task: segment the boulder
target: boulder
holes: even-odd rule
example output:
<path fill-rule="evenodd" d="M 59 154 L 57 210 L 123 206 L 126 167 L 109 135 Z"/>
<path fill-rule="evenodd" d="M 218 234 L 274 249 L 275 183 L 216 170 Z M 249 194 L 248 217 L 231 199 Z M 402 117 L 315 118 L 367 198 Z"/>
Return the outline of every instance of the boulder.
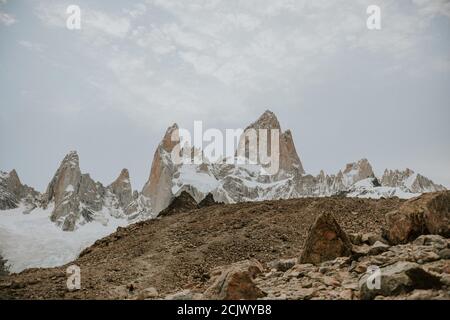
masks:
<path fill-rule="evenodd" d="M 263 271 L 262 265 L 256 260 L 252 259 L 253 260 L 246 260 L 235 263 L 228 266 L 216 269 L 211 274 L 210 285 L 205 292 L 204 295 L 207 299 L 224 300 L 253 300 L 267 296 L 264 292 L 256 286 L 253 280 L 255 276 Z"/>
<path fill-rule="evenodd" d="M 352 251 L 352 245 L 345 232 L 341 228 L 331 213 L 323 213 L 318 217 L 310 228 L 308 236 L 305 242 L 299 263 L 309 263 L 318 264 L 324 261 L 331 260 L 341 256 L 350 256 Z"/>
<path fill-rule="evenodd" d="M 152 299 L 154 299 L 158 297 L 158 291 L 153 287 L 148 287 L 150 288 L 146 288 L 139 292 L 138 297 L 139 300 Z"/>
<path fill-rule="evenodd" d="M 366 234 L 362 234 L 361 239 L 362 242 L 367 244 L 372 245 L 378 241 L 379 242 L 385 243 L 386 241 L 382 236 L 382 235 L 374 233 L 364 233 Z"/>
<path fill-rule="evenodd" d="M 376 281 L 372 287 L 367 284 L 371 282 L 369 278 L 371 275 L 367 273 L 359 280 L 360 298 L 364 300 L 372 299 L 379 295 L 384 296 L 393 296 L 412 291 L 415 289 L 433 289 L 440 288 L 442 285 L 440 281 L 440 278 L 426 271 L 416 263 L 404 261 L 401 261 L 379 269 L 379 287 L 376 287 Z"/>
<path fill-rule="evenodd" d="M 390 246 L 385 244 L 385 243 L 378 241 L 376 241 L 370 248 L 368 254 L 371 255 L 377 255 L 389 250 Z"/>
<path fill-rule="evenodd" d="M 293 258 L 291 259 L 285 259 L 275 260 L 268 263 L 268 267 L 275 270 L 285 272 L 291 268 L 296 264 L 297 260 L 298 259 Z"/>
<path fill-rule="evenodd" d="M 425 234 L 436 234 L 448 237 L 450 236 L 450 191 L 444 191 L 432 193 L 424 194 L 418 197 L 406 201 L 399 209 L 389 212 L 386 216 L 387 227 L 384 232 L 387 239 L 393 244 L 399 244 L 406 243 L 415 239 L 419 236 Z"/>

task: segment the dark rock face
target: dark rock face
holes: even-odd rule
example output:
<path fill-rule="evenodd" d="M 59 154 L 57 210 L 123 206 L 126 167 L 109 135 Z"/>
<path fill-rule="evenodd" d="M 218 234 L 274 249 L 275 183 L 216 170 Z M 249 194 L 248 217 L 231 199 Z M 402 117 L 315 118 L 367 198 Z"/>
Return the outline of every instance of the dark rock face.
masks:
<path fill-rule="evenodd" d="M 0 171 L 0 210 L 4 210 L 16 208 L 18 207 L 19 203 L 23 203 L 27 206 L 29 211 L 36 207 L 37 202 L 38 203 L 40 194 L 32 188 L 24 184 L 22 184 L 16 171 L 14 169 L 8 173 Z"/>
<path fill-rule="evenodd" d="M 214 196 L 210 193 L 208 193 L 204 199 L 198 204 L 198 207 L 201 208 L 217 204 L 219 203 L 214 200 Z"/>
<path fill-rule="evenodd" d="M 387 239 L 393 244 L 397 244 L 406 243 L 413 240 L 421 235 L 428 234 L 436 234 L 448 237 L 450 236 L 450 191 L 444 191 L 442 192 L 428 193 L 416 198 L 409 200 L 403 204 L 400 208 L 390 212 L 386 215 L 387 227 L 384 233 Z"/>
<path fill-rule="evenodd" d="M 198 207 L 198 205 L 195 200 L 188 192 L 184 191 L 174 198 L 167 208 L 160 212 L 158 216 L 165 216 L 188 211 L 199 208 Z"/>
<path fill-rule="evenodd" d="M 324 213 L 317 217 L 317 218 L 311 227 L 300 258 L 300 263 L 311 263 L 316 264 L 342 256 L 347 256 L 351 255 L 352 249 L 352 245 L 345 232 L 344 232 L 330 213 Z"/>

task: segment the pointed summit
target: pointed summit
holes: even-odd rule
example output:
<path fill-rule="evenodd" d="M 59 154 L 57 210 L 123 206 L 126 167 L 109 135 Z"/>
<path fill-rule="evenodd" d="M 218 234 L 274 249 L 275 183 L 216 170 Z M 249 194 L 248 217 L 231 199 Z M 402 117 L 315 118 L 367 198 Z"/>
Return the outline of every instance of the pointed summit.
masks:
<path fill-rule="evenodd" d="M 0 210 L 10 209 L 15 208 L 22 202 L 31 210 L 35 208 L 37 203 L 38 203 L 39 193 L 32 188 L 26 185 L 22 184 L 17 173 L 15 168 L 8 173 L 2 172 L 0 170 Z M 27 213 L 30 211 L 26 212 L 23 213 Z"/>
<path fill-rule="evenodd" d="M 49 184 L 43 198 L 45 208 L 52 200 L 57 204 L 62 202 L 65 196 L 67 190 L 75 190 L 79 183 L 81 179 L 81 172 L 79 166 L 79 159 L 78 155 L 76 151 L 70 151 L 63 159 L 60 165 L 53 178 Z"/>
<path fill-rule="evenodd" d="M 286 130 L 280 137 L 280 168 L 287 172 L 291 171 L 295 171 L 301 174 L 305 173 L 303 166 L 299 157 L 296 150 L 293 140 L 292 135 L 290 130 Z"/>
<path fill-rule="evenodd" d="M 346 166 L 343 172 L 343 181 L 345 186 L 349 186 L 357 182 L 367 178 L 371 178 L 375 177 L 372 167 L 367 159 L 363 158 L 357 162 L 349 163 Z"/>
<path fill-rule="evenodd" d="M 276 116 L 272 111 L 268 110 L 266 110 L 259 118 L 245 129 L 246 130 L 251 128 L 256 129 L 277 129 L 281 130 L 280 124 Z"/>
<path fill-rule="evenodd" d="M 179 131 L 178 133 L 179 126 L 175 123 L 167 129 L 163 139 L 160 144 L 163 149 L 168 152 L 171 152 L 176 145 L 180 142 Z"/>
<path fill-rule="evenodd" d="M 149 178 L 143 188 L 142 193 L 145 197 L 149 198 L 153 209 L 155 213 L 158 213 L 169 205 L 173 195 L 172 190 L 172 176 L 174 172 L 173 166 L 170 160 L 167 160 L 166 153 L 170 153 L 173 149 L 180 141 L 178 130 L 178 125 L 175 123 L 167 129 L 161 142 L 155 152 L 152 163 Z"/>
<path fill-rule="evenodd" d="M 128 207 L 128 206 L 133 200 L 133 194 L 129 176 L 129 171 L 124 168 L 121 172 L 119 176 L 112 184 L 108 186 L 108 189 L 117 197 L 120 207 L 124 209 Z"/>
<path fill-rule="evenodd" d="M 8 190 L 12 193 L 17 197 L 20 198 L 22 192 L 23 186 L 15 169 L 12 169 L 7 176 L 6 181 L 6 182 L 8 186 Z"/>
<path fill-rule="evenodd" d="M 65 231 L 71 231 L 75 230 L 77 223 L 88 222 L 92 220 L 92 213 L 102 209 L 102 202 L 101 195 L 104 194 L 104 187 L 99 183 L 97 183 L 90 178 L 89 174 L 82 174 L 79 165 L 79 158 L 76 151 L 70 151 L 64 158 L 50 183 L 43 197 L 43 205 L 45 209 L 50 203 L 54 203 L 54 208 L 50 217 L 51 221 L 55 222 Z"/>
<path fill-rule="evenodd" d="M 266 110 L 259 118 L 245 129 L 239 140 L 238 152 L 235 154 L 245 154 L 246 158 L 250 155 L 248 149 L 250 146 L 246 140 L 246 133 L 251 129 L 256 130 L 257 140 L 259 146 L 259 129 L 264 129 L 268 130 L 267 135 L 267 149 L 269 154 L 271 154 L 271 130 L 279 130 L 278 151 L 279 149 L 279 172 L 283 173 L 294 172 L 301 174 L 305 173 L 304 169 L 296 150 L 290 129 L 282 133 L 280 124 L 275 114 L 271 110 Z"/>

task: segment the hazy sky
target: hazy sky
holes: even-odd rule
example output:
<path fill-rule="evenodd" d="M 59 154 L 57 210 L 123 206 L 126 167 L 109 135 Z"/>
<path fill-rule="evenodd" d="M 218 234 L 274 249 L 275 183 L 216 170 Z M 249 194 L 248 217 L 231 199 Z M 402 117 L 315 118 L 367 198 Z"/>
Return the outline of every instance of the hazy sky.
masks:
<path fill-rule="evenodd" d="M 6 171 L 16 168 L 22 181 L 43 191 L 66 153 L 74 148 L 79 152 L 81 169 L 106 185 L 113 181 L 124 166 L 130 170 L 133 188 L 140 190 L 148 177 L 154 151 L 166 128 L 174 122 L 191 129 L 194 120 L 203 120 L 206 128 L 243 128 L 268 109 L 276 113 L 284 130 L 290 127 L 300 157 L 307 172 L 317 174 L 321 169 L 334 174 L 347 163 L 367 156 L 378 175 L 386 168 L 411 168 L 450 188 L 450 4 L 448 0 L 351 0 L 239 0 L 60 1 L 0 0 L 0 169 Z M 81 7 L 81 30 L 69 30 L 66 26 L 66 8 L 70 3 Z M 366 9 L 371 3 L 381 7 L 381 30 L 368 30 Z"/>

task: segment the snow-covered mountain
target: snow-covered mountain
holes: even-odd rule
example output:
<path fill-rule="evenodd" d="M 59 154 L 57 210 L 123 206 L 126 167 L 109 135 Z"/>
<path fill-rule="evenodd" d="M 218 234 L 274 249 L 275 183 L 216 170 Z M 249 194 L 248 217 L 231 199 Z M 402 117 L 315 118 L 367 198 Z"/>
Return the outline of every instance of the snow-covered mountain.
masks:
<path fill-rule="evenodd" d="M 40 194 L 32 188 L 26 185 L 22 184 L 16 171 L 13 170 L 8 173 L 0 171 L 0 210 L 14 209 L 21 206 L 25 209 L 24 213 L 28 213 L 32 210 L 39 204 Z"/>
<path fill-rule="evenodd" d="M 279 140 L 280 168 L 279 173 L 272 175 L 261 174 L 264 170 L 263 166 L 257 163 L 240 164 L 238 152 L 236 152 L 234 164 L 224 163 L 223 158 L 216 162 L 212 162 L 204 158 L 201 164 L 173 164 L 170 154 L 179 141 L 170 141 L 174 131 L 178 130 L 178 126 L 174 124 L 168 129 L 155 153 L 149 179 L 142 193 L 152 200 L 153 210 L 157 213 L 166 207 L 172 199 L 183 191 L 188 191 L 199 203 L 208 193 L 212 193 L 216 201 L 227 203 L 306 197 L 310 196 L 315 197 L 338 195 L 345 195 L 355 197 L 368 197 L 375 198 L 396 196 L 403 198 L 410 198 L 424 192 L 446 190 L 443 186 L 435 184 L 430 180 L 408 169 L 404 172 L 387 170 L 381 179 L 377 178 L 368 160 L 364 159 L 348 164 L 336 174 L 325 174 L 322 170 L 318 176 L 306 174 L 289 130 L 282 133 Z M 272 112 L 266 111 L 259 119 L 246 128 L 237 148 L 243 148 L 245 132 L 250 129 L 282 130 L 278 120 Z"/>
<path fill-rule="evenodd" d="M 316 197 L 338 195 L 379 198 L 396 196 L 404 198 L 409 198 L 425 192 L 445 190 L 443 186 L 435 184 L 429 179 L 408 169 L 404 171 L 386 170 L 381 178 L 377 178 L 368 160 L 364 159 L 348 164 L 336 174 L 327 174 L 322 171 L 316 176 L 306 173 L 296 149 L 290 130 L 283 131 L 275 114 L 270 111 L 266 111 L 245 129 L 239 140 L 234 159 L 227 158 L 212 162 L 206 158 L 201 150 L 184 145 L 183 149 L 189 151 L 192 157 L 199 155 L 202 159 L 201 164 L 177 164 L 172 161 L 171 153 L 180 142 L 177 123 L 169 127 L 154 154 L 149 177 L 141 192 L 132 191 L 128 170 L 123 169 L 117 179 L 106 187 L 92 179 L 89 174 L 80 171 L 78 154 L 73 150 L 65 156 L 49 184 L 45 193 L 41 195 L 33 189 L 21 183 L 15 171 L 8 173 L 0 173 L 0 210 L 22 207 L 25 213 L 29 213 L 33 208 L 38 207 L 48 212 L 50 220 L 65 231 L 73 231 L 93 221 L 106 225 L 110 219 L 123 219 L 132 222 L 153 217 L 168 206 L 173 199 L 183 191 L 187 191 L 198 203 L 210 192 L 216 201 L 227 203 L 306 197 Z M 273 130 L 278 130 L 279 162 L 279 170 L 274 174 L 265 174 L 268 166 L 249 160 L 247 134 L 254 129 L 257 133 L 257 141 L 261 139 L 258 129 L 266 129 L 270 138 Z M 269 139 L 266 146 L 270 153 L 271 144 Z"/>
<path fill-rule="evenodd" d="M 386 170 L 381 178 L 377 178 L 368 160 L 364 159 L 346 165 L 337 174 L 327 174 L 322 171 L 317 176 L 306 173 L 297 151 L 290 130 L 282 131 L 278 120 L 272 112 L 266 111 L 254 122 L 247 127 L 240 138 L 235 156 L 213 162 L 206 158 L 201 150 L 185 145 L 181 149 L 190 152 L 192 157 L 200 155 L 203 161 L 199 164 L 177 164 L 172 161 L 171 153 L 180 141 L 177 124 L 169 127 L 155 152 L 149 177 L 141 192 L 132 191 L 128 170 L 123 169 L 117 179 L 106 187 L 102 183 L 94 181 L 89 174 L 81 172 L 78 155 L 74 150 L 65 156 L 45 192 L 41 194 L 32 188 L 22 184 L 15 170 L 8 173 L 0 172 L 0 256 L 4 258 L 13 273 L 31 267 L 48 267 L 60 265 L 71 261 L 85 248 L 98 239 L 111 233 L 119 226 L 125 226 L 133 222 L 155 217 L 170 204 L 175 197 L 186 191 L 199 203 L 211 192 L 216 202 L 231 203 L 304 197 L 341 196 L 378 198 L 395 196 L 403 198 L 409 198 L 424 192 L 440 191 L 446 189 L 408 168 L 404 171 Z M 279 130 L 279 170 L 274 174 L 266 174 L 267 166 L 248 160 L 246 133 L 251 129 Z"/>
<path fill-rule="evenodd" d="M 132 191 L 129 174 L 127 169 L 123 169 L 117 179 L 110 185 L 105 187 L 99 182 L 93 181 L 88 173 L 81 173 L 79 165 L 79 156 L 75 151 L 71 151 L 64 158 L 42 197 L 42 207 L 45 209 L 52 207 L 50 219 L 66 231 L 72 231 L 83 225 L 92 221 L 96 221 L 106 224 L 110 218 L 135 220 L 146 215 L 148 211 L 139 211 L 140 207 L 136 205 L 138 199 L 138 195 Z"/>

